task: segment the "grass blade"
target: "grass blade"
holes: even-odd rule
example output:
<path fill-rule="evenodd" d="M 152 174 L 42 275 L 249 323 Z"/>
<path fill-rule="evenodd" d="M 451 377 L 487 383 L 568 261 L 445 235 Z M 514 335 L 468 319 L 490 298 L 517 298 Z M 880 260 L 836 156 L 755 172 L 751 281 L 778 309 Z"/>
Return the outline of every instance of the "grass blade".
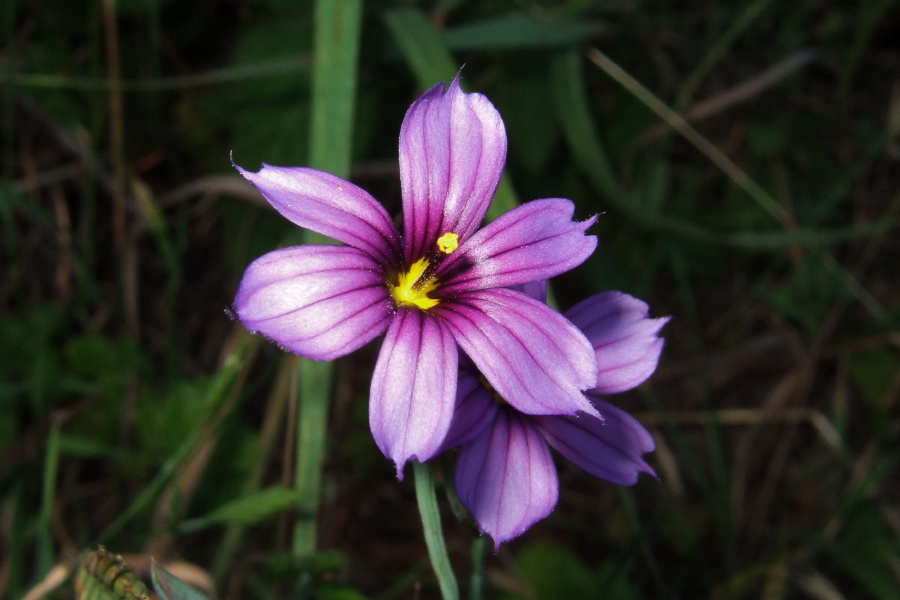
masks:
<path fill-rule="evenodd" d="M 362 14 L 362 0 L 317 0 L 315 7 L 315 47 L 313 73 L 310 150 L 310 166 L 344 177 L 349 176 L 356 89 L 359 39 Z M 302 556 L 316 551 L 317 519 L 321 496 L 322 474 L 333 369 L 332 364 L 300 359 L 299 418 L 297 440 L 296 486 L 300 516 L 294 531 L 294 554 Z M 322 236 L 308 232 L 305 241 L 312 243 L 325 243 L 329 241 Z"/>

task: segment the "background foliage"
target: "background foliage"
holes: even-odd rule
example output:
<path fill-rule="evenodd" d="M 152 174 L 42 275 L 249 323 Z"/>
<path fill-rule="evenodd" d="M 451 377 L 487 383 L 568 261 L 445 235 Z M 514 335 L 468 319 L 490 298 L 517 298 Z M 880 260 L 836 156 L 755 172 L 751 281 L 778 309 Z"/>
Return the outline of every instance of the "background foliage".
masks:
<path fill-rule="evenodd" d="M 504 116 L 510 141 L 507 178 L 498 203 L 561 195 L 577 202 L 579 219 L 599 212 L 600 248 L 587 263 L 555 284 L 560 306 L 605 289 L 621 289 L 649 300 L 654 316 L 673 315 L 660 369 L 646 386 L 612 400 L 637 414 L 658 439 L 651 461 L 660 476 L 624 490 L 560 463 L 561 497 L 555 514 L 494 554 L 480 546 L 471 522 L 454 518 L 449 500 L 440 498 L 451 559 L 460 578 L 484 578 L 486 598 L 900 599 L 900 407 L 900 237 L 900 141 L 900 7 L 894 0 L 701 2 L 501 0 L 389 1 L 363 7 L 351 178 L 398 210 L 397 137 L 404 111 L 421 90 L 462 70 L 466 90 L 486 93 Z M 59 566 L 102 543 L 124 554 L 137 573 L 147 573 L 151 554 L 172 572 L 229 598 L 438 598 L 424 548 L 411 480 L 399 484 L 367 432 L 366 403 L 372 352 L 338 362 L 329 422 L 321 509 L 317 515 L 298 514 L 291 484 L 298 381 L 295 360 L 266 342 L 245 335 L 228 310 L 243 269 L 256 255 L 298 241 L 301 233 L 274 214 L 232 170 L 228 154 L 244 166 L 308 163 L 314 22 L 312 2 L 281 0 L 10 0 L 0 5 L 0 122 L 2 126 L 0 196 L 0 596 L 19 598 Z M 320 552 L 297 559 L 291 552 L 290 530 L 299 517 L 318 521 Z M 71 598 L 70 585 L 51 593 Z"/>

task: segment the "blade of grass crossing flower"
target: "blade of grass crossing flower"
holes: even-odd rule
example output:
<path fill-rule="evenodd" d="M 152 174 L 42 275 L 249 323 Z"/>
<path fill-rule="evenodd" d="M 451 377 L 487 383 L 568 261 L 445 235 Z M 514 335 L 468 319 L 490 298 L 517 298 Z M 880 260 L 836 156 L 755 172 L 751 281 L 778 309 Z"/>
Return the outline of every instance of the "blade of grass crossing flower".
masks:
<path fill-rule="evenodd" d="M 352 135 L 357 75 L 358 53 L 362 6 L 361 0 L 318 0 L 315 5 L 315 50 L 313 67 L 311 136 L 310 143 L 310 166 L 343 177 L 348 177 L 350 168 Z"/>
<path fill-rule="evenodd" d="M 443 535 L 438 506 L 436 500 L 434 482 L 429 464 L 414 462 L 413 467 L 415 479 L 415 487 L 418 507 L 423 525 L 425 539 L 431 563 L 438 581 L 442 596 L 444 600 L 458 600 L 459 596 L 458 585 L 450 563 Z"/>
<path fill-rule="evenodd" d="M 37 561 L 38 571 L 42 577 L 53 567 L 53 535 L 51 525 L 52 510 L 56 492 L 56 484 L 58 472 L 59 460 L 60 433 L 58 423 L 53 423 L 47 443 L 43 477 L 42 501 L 37 542 Z"/>
<path fill-rule="evenodd" d="M 356 90 L 359 41 L 362 12 L 362 0 L 318 0 L 315 4 L 315 47 L 314 51 L 310 140 L 310 166 L 343 177 L 349 176 Z M 316 551 L 317 519 L 321 494 L 324 453 L 333 365 L 302 359 L 300 363 L 300 387 L 296 474 L 295 485 L 299 495 L 298 504 L 300 516 L 295 527 L 293 550 L 296 555 L 307 555 Z M 320 235 L 307 234 L 306 243 L 328 243 L 327 239 Z"/>
<path fill-rule="evenodd" d="M 435 28 L 422 11 L 416 8 L 402 8 L 385 12 L 385 21 L 406 62 L 414 74 L 420 87 L 426 90 L 439 82 L 450 82 L 459 72 L 461 65 L 454 59 L 439 30 Z M 491 221 L 518 206 L 519 202 L 508 176 L 503 175 L 486 217 L 486 221 Z"/>

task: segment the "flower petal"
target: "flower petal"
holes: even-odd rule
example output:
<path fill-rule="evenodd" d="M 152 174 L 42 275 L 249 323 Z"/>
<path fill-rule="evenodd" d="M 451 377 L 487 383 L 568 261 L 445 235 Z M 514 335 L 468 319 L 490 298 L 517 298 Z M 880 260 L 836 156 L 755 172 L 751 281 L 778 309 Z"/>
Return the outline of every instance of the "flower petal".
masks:
<path fill-rule="evenodd" d="M 579 410 L 593 414 L 597 413 L 580 391 L 595 386 L 597 366 L 593 350 L 584 335 L 567 320 L 551 308 L 516 291 L 505 289 L 471 291 L 450 301 L 440 302 L 432 311 L 448 323 L 457 342 L 501 397 L 520 411 L 531 414 L 574 414 Z"/>
<path fill-rule="evenodd" d="M 446 91 L 441 83 L 426 92 L 410 107 L 404 119 L 400 134 L 400 167 L 406 240 L 406 259 L 409 264 L 431 252 L 438 237 L 449 232 L 457 233 L 461 244 L 478 228 L 489 206 L 501 175 L 506 155 L 506 136 L 502 120 L 493 105 L 481 94 L 461 92 L 458 76 Z"/>
<path fill-rule="evenodd" d="M 447 327 L 438 320 L 420 310 L 400 309 L 391 323 L 377 360 L 372 378 L 369 411 L 370 425 L 374 439 L 384 455 L 396 462 L 398 478 L 402 480 L 405 461 L 413 458 L 421 462 L 428 460 L 438 451 L 451 423 L 455 399 L 458 362 L 458 349 Z"/>
<path fill-rule="evenodd" d="M 258 173 L 249 172 L 236 165 L 236 169 L 258 189 L 274 208 L 286 218 L 297 225 L 317 232 L 364 251 L 382 264 L 395 263 L 399 257 L 399 235 L 389 215 L 382 205 L 364 190 L 345 180 L 330 174 L 313 169 L 300 167 L 278 167 L 264 164 Z"/>
<path fill-rule="evenodd" d="M 655 476 L 653 469 L 643 460 L 642 454 L 655 450 L 655 443 L 649 432 L 633 417 L 624 411 L 598 398 L 591 398 L 604 418 L 600 419 L 588 415 L 568 416 L 550 416 L 534 417 L 533 420 L 549 444 L 567 459 L 591 474 L 616 484 L 633 485 L 641 472 Z"/>
<path fill-rule="evenodd" d="M 387 328 L 393 306 L 379 265 L 364 252 L 347 246 L 324 246 L 308 245 L 282 249 L 267 254 L 254 261 L 246 270 L 235 299 L 235 312 L 249 331 L 263 334 L 296 354 L 318 360 L 329 360 L 345 355 L 369 342 Z"/>
<path fill-rule="evenodd" d="M 463 356 L 460 360 L 460 367 L 457 387 L 455 407 L 450 429 L 441 446 L 441 451 L 452 449 L 471 440 L 492 423 L 498 410 L 499 406 L 492 391 L 485 387 L 474 368 L 464 368 L 463 364 L 471 362 Z"/>
<path fill-rule="evenodd" d="M 545 279 L 512 286 L 510 288 L 521 292 L 538 301 L 546 304 L 548 296 L 548 281 Z"/>
<path fill-rule="evenodd" d="M 588 298 L 566 311 L 565 316 L 583 331 L 595 349 L 599 368 L 598 385 L 591 391 L 605 395 L 629 390 L 644 382 L 655 370 L 665 341 L 657 335 L 670 318 L 649 319 L 648 304 L 638 299 L 618 291 L 608 291 Z"/>
<path fill-rule="evenodd" d="M 554 509 L 558 496 L 558 477 L 547 444 L 527 418 L 511 410 L 500 410 L 491 427 L 487 428 L 476 438 L 462 447 L 457 461 L 456 484 L 460 499 L 473 515 L 481 530 L 493 538 L 496 549 L 502 543 L 520 535 L 536 522 L 546 517 Z"/>
<path fill-rule="evenodd" d="M 445 280 L 441 287 L 441 294 L 452 294 L 460 291 L 503 287 L 546 279 L 567 271 L 582 263 L 595 250 L 597 243 L 597 237 L 585 235 L 585 230 L 595 222 L 596 217 L 580 222 L 573 221 L 574 205 L 566 199 L 543 199 L 526 203 L 506 213 L 479 231 L 444 262 L 437 272 L 437 277 Z"/>

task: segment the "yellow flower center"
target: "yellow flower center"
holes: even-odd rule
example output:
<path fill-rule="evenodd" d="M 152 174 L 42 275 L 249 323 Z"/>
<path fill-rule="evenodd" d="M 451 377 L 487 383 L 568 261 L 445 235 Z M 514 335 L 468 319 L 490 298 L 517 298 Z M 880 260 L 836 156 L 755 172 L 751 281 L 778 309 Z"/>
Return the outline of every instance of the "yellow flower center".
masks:
<path fill-rule="evenodd" d="M 391 286 L 391 294 L 399 306 L 407 306 L 428 309 L 438 304 L 438 300 L 428 297 L 427 294 L 437 288 L 437 280 L 432 276 L 424 276 L 431 262 L 424 258 L 415 262 L 406 273 L 399 274 L 397 285 Z"/>
<path fill-rule="evenodd" d="M 438 287 L 438 282 L 434 274 L 444 257 L 440 254 L 436 255 L 432 254 L 432 258 L 427 257 L 420 259 L 412 264 L 408 271 L 398 274 L 396 285 L 390 285 L 390 292 L 398 306 L 416 307 L 427 310 L 437 305 L 440 301 L 427 295 Z M 449 231 L 437 239 L 438 251 L 444 255 L 448 255 L 454 252 L 458 247 L 458 234 Z"/>

